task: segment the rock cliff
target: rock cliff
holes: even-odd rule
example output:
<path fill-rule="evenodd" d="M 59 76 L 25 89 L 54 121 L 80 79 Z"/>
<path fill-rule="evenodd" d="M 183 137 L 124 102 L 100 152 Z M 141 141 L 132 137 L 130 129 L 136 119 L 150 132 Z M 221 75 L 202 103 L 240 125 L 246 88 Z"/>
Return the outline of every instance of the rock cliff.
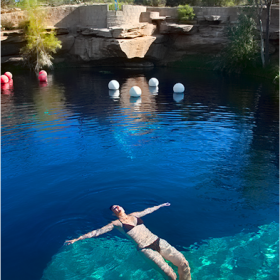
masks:
<path fill-rule="evenodd" d="M 115 64 L 114 60 L 130 62 L 133 59 L 143 59 L 157 65 L 164 65 L 170 62 L 179 60 L 186 55 L 197 55 L 206 54 L 210 55 L 220 52 L 227 42 L 227 38 L 225 32 L 226 24 L 214 17 L 208 16 L 204 21 L 191 24 L 177 24 L 173 22 L 168 22 L 167 17 L 158 17 L 153 13 L 152 17 L 148 18 L 147 22 L 142 22 L 126 25 L 114 26 L 106 28 L 97 28 L 79 25 L 70 27 L 50 27 L 51 29 L 55 28 L 57 33 L 58 38 L 62 43 L 62 47 L 55 56 L 55 62 L 70 61 L 101 63 L 106 60 L 106 64 Z M 19 30 L 15 31 L 3 31 L 1 34 L 1 55 L 2 63 L 18 61 L 21 60 L 19 52 L 20 48 L 25 44 L 25 39 L 22 31 Z M 279 49 L 279 28 L 271 28 L 271 44 L 274 45 L 272 49 L 275 54 Z M 149 13 L 145 12 L 145 17 L 149 16 Z M 150 67 L 151 63 L 146 64 Z"/>

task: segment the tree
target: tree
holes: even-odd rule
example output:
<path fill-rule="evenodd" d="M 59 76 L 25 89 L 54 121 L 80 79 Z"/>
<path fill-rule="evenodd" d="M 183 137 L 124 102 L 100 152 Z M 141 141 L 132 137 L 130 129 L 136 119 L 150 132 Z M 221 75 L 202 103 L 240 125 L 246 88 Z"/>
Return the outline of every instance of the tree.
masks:
<path fill-rule="evenodd" d="M 219 55 L 217 60 L 215 60 L 215 69 L 217 69 L 229 72 L 240 72 L 249 66 L 251 66 L 255 63 L 258 51 L 258 45 L 255 37 L 256 23 L 254 19 L 251 16 L 244 13 L 241 13 L 238 17 L 238 25 L 229 26 L 228 31 L 228 36 L 229 42 L 221 54 Z"/>
<path fill-rule="evenodd" d="M 43 9 L 38 8 L 36 4 L 31 6 L 28 1 L 28 10 L 27 8 L 28 16 L 28 22 L 25 29 L 25 36 L 28 43 L 21 49 L 21 53 L 23 57 L 25 62 L 38 73 L 44 66 L 52 67 L 52 60 L 53 58 L 51 54 L 56 52 L 57 48 L 61 48 L 61 43 L 56 37 L 55 31 L 46 32 L 45 28 L 44 19 L 45 18 Z"/>
<path fill-rule="evenodd" d="M 271 10 L 272 0 L 254 0 L 255 2 L 257 13 L 258 22 L 260 30 L 261 46 L 261 56 L 263 68 L 269 64 L 269 32 L 270 26 Z M 266 8 L 266 26 L 265 37 L 264 39 L 263 33 L 264 27 L 263 29 L 264 24 L 262 20 L 262 17 L 264 8 Z"/>

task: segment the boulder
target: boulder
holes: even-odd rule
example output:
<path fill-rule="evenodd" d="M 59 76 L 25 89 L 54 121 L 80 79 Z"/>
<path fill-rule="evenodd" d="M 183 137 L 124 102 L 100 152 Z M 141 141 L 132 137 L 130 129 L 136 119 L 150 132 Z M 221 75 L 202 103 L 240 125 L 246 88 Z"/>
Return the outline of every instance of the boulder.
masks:
<path fill-rule="evenodd" d="M 163 34 L 187 34 L 193 29 L 193 25 L 178 24 L 172 23 L 162 22 L 160 26 L 160 33 Z"/>
<path fill-rule="evenodd" d="M 113 37 L 119 39 L 131 38 L 135 38 L 145 36 L 152 36 L 156 29 L 156 26 L 152 24 L 148 23 L 144 23 L 146 24 L 142 24 L 131 26 L 126 26 L 114 27 L 110 28 Z"/>
<path fill-rule="evenodd" d="M 156 38 L 151 36 L 148 36 L 131 39 L 109 39 L 94 37 L 88 37 L 81 36 L 76 38 L 73 48 L 71 50 L 71 54 L 77 56 L 82 60 L 86 61 L 104 59 L 112 57 L 135 58 L 135 57 L 142 58 L 145 56 L 152 43 Z"/>
<path fill-rule="evenodd" d="M 217 15 L 204 15 L 204 19 L 207 21 L 213 22 L 214 21 L 222 21 L 220 20 L 221 16 Z"/>
<path fill-rule="evenodd" d="M 73 35 L 69 35 L 70 34 L 66 35 L 60 35 L 56 37 L 61 41 L 62 48 L 57 50 L 57 54 L 67 54 L 71 50 L 73 46 L 75 41 L 75 37 Z"/>
<path fill-rule="evenodd" d="M 107 28 L 82 28 L 81 30 L 81 34 L 85 36 L 94 36 L 106 38 L 112 38 L 111 30 Z"/>
<path fill-rule="evenodd" d="M 144 37 L 137 38 L 130 40 L 119 40 L 120 47 L 122 51 L 126 54 L 127 58 L 132 58 L 137 57 L 142 58 L 145 56 L 151 45 L 156 38 L 151 36 L 146 36 Z"/>

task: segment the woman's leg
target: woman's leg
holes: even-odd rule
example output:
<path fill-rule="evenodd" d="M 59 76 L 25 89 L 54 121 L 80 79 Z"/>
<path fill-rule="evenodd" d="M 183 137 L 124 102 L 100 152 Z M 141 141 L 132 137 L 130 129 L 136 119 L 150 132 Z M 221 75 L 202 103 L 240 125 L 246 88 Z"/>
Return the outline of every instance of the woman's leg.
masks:
<path fill-rule="evenodd" d="M 164 275 L 166 279 L 171 280 L 175 280 L 177 277 L 176 273 L 173 270 L 165 261 L 161 255 L 161 254 L 156 251 L 155 251 L 151 249 L 148 248 L 140 250 L 140 252 L 143 255 L 155 264 L 157 269 L 158 270 Z"/>
<path fill-rule="evenodd" d="M 160 254 L 166 259 L 170 261 L 175 265 L 178 267 L 179 280 L 191 280 L 191 276 L 190 269 L 188 262 L 185 258 L 184 255 L 175 248 L 169 244 L 166 240 L 162 239 L 161 238 L 159 243 L 160 247 Z"/>

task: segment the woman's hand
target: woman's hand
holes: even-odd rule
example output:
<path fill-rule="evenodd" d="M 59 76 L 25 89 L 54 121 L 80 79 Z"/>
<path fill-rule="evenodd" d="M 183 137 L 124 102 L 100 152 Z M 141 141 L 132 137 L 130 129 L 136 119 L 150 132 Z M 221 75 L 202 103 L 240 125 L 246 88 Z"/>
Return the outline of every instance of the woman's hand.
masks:
<path fill-rule="evenodd" d="M 77 239 L 72 239 L 74 240 L 69 240 L 65 241 L 64 245 L 68 245 L 72 244 L 77 241 L 79 240 Z"/>
<path fill-rule="evenodd" d="M 170 206 L 171 205 L 168 201 L 167 203 L 165 203 L 161 205 L 162 207 L 166 206 Z"/>

